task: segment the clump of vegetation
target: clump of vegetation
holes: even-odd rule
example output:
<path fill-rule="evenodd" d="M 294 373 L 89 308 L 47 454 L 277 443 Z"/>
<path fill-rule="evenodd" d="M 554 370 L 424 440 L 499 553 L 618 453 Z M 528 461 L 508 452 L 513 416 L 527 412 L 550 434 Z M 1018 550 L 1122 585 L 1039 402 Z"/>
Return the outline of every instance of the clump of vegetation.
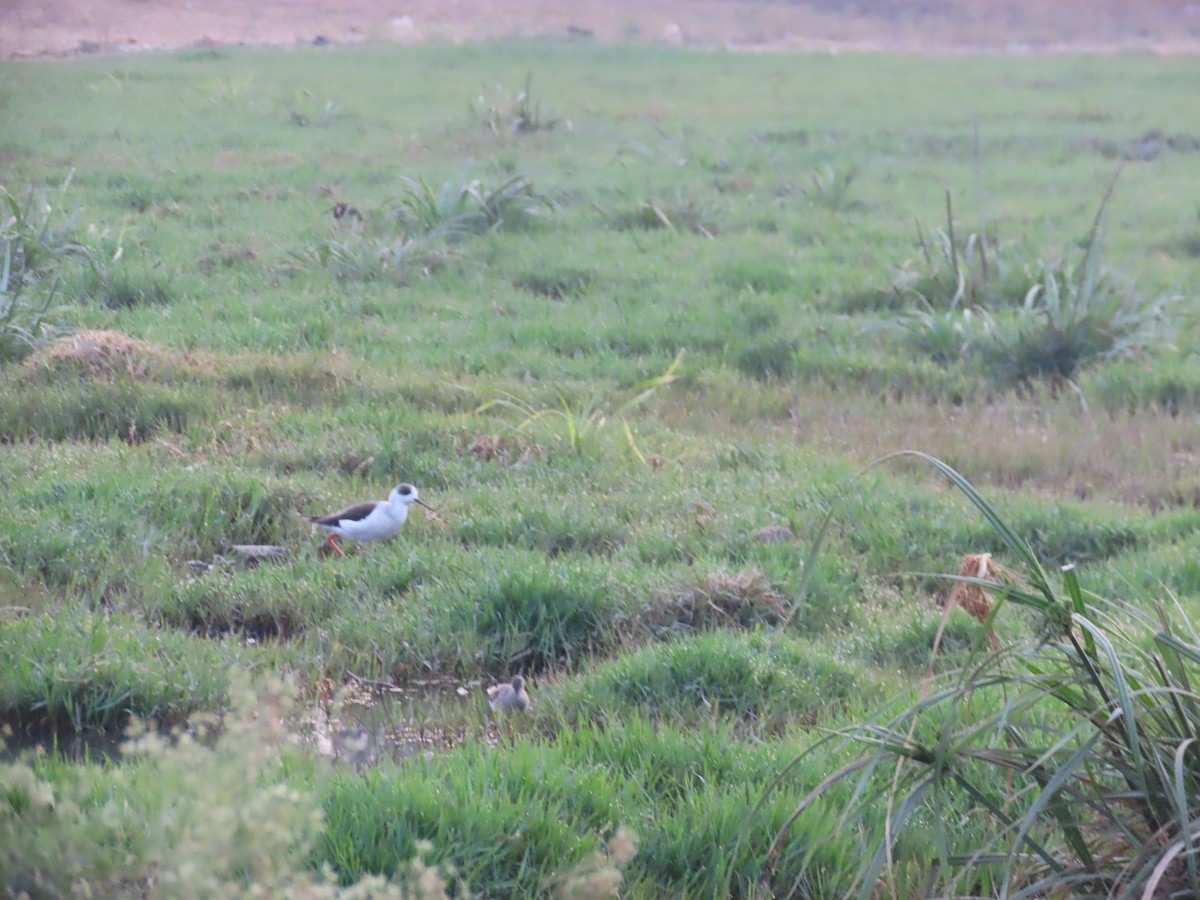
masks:
<path fill-rule="evenodd" d="M 211 477 L 180 479 L 166 496 L 160 493 L 147 499 L 143 513 L 148 519 L 159 523 L 171 532 L 179 552 L 207 558 L 224 551 L 232 544 L 287 544 L 303 526 L 295 513 L 294 495 L 287 491 L 264 485 L 261 480 L 239 476 Z"/>
<path fill-rule="evenodd" d="M 774 378 L 787 378 L 795 372 L 798 351 L 801 343 L 795 338 L 787 335 L 767 333 L 752 336 L 743 341 L 736 358 L 736 365 L 739 370 L 750 377 L 765 381 Z"/>
<path fill-rule="evenodd" d="M 0 719 L 17 728 L 32 728 L 48 734 L 124 728 L 131 716 L 169 726 L 183 723 L 193 712 L 220 707 L 227 697 L 229 664 L 238 659 L 237 647 L 203 643 L 179 632 L 152 630 L 126 614 L 104 614 L 75 610 L 70 616 L 36 615 L 12 621 L 0 621 L 0 659 L 6 675 L 0 690 Z"/>
<path fill-rule="evenodd" d="M 22 366 L 0 374 L 0 440 L 23 440 L 38 438 L 54 441 L 119 439 L 136 445 L 158 432 L 178 432 L 205 419 L 218 398 L 183 358 L 174 358 L 165 350 L 115 331 L 89 329 L 78 331 L 43 348 L 26 359 Z"/>
<path fill-rule="evenodd" d="M 809 186 L 804 189 L 804 196 L 809 202 L 832 212 L 844 212 L 862 207 L 862 201 L 854 197 L 852 190 L 860 169 L 857 163 L 852 162 L 836 169 L 829 165 L 811 173 Z"/>
<path fill-rule="evenodd" d="M 652 231 L 661 229 L 702 235 L 712 240 L 718 230 L 715 212 L 708 203 L 677 190 L 674 195 L 665 200 L 653 199 L 644 200 L 631 207 L 620 208 L 612 212 L 609 217 L 610 225 L 620 231 Z"/>
<path fill-rule="evenodd" d="M 687 631 L 718 627 L 733 627 L 752 628 L 762 624 L 778 624 L 786 620 L 790 611 L 785 598 L 771 587 L 770 580 L 760 571 L 751 569 L 731 574 L 719 573 L 707 577 L 697 584 L 685 586 L 658 596 L 645 610 L 646 624 L 652 631 L 660 636 L 677 631 Z"/>
<path fill-rule="evenodd" d="M 1157 365 L 1150 367 L 1139 361 L 1116 361 L 1091 374 L 1084 385 L 1088 397 L 1103 409 L 1133 413 L 1144 407 L 1161 410 L 1174 417 L 1185 411 L 1200 409 L 1200 370 L 1186 354 L 1161 359 Z"/>
<path fill-rule="evenodd" d="M 1094 360 L 1136 357 L 1168 343 L 1171 336 L 1170 298 L 1142 299 L 1119 283 L 1113 273 L 1105 268 L 1102 258 L 1102 228 L 1115 183 L 1114 179 L 1101 204 L 1085 244 L 1082 261 L 1078 268 L 1067 260 L 1054 265 L 1038 261 L 1038 277 L 1011 319 L 998 323 L 984 352 L 984 360 L 1010 383 L 1023 384 L 1040 377 L 1055 383 L 1070 381 L 1081 367 Z"/>
<path fill-rule="evenodd" d="M 122 310 L 144 305 L 163 305 L 175 300 L 175 291 L 168 276 L 151 272 L 135 273 L 124 268 L 111 266 L 103 270 L 97 267 L 88 268 L 78 295 L 81 301 L 92 302 L 110 310 Z"/>
<path fill-rule="evenodd" d="M 187 426 L 205 418 L 211 405 L 212 393 L 197 387 L 148 383 L 121 373 L 110 380 L 65 378 L 58 374 L 34 380 L 17 377 L 0 377 L 0 442 L 38 438 L 50 441 L 119 439 L 134 445 L 162 431 L 182 433 Z M 29 390 L 31 384 L 38 384 L 37 390 Z"/>
<path fill-rule="evenodd" d="M 302 249 L 290 253 L 292 265 L 305 269 L 317 268 L 326 270 L 340 281 L 367 282 L 389 280 L 403 283 L 417 276 L 426 275 L 440 266 L 445 259 L 445 254 L 429 242 L 401 237 L 390 240 L 379 240 L 360 234 L 340 233 L 311 242 Z"/>
<path fill-rule="evenodd" d="M 403 283 L 419 276 L 427 276 L 444 267 L 451 254 L 446 248 L 490 231 L 513 231 L 527 229 L 554 210 L 554 202 L 534 189 L 532 182 L 518 173 L 494 188 L 487 187 L 478 179 L 469 178 L 469 164 L 457 181 L 446 182 L 437 190 L 423 177 L 404 179 L 405 186 L 395 206 L 393 219 L 400 232 L 383 238 L 374 233 L 379 227 L 368 227 L 357 210 L 338 206 L 342 215 L 332 233 L 290 253 L 293 266 L 303 269 L 321 268 L 329 271 L 339 280 L 369 282 L 389 279 Z"/>
<path fill-rule="evenodd" d="M 916 263 L 908 262 L 892 277 L 891 293 L 897 300 L 893 305 L 907 311 L 898 324 L 912 348 L 945 366 L 964 359 L 975 340 L 986 332 L 990 322 L 982 313 L 995 304 L 1005 266 L 994 246 L 989 252 L 989 241 L 984 232 L 973 232 L 963 238 L 956 233 L 951 192 L 945 193 L 946 211 L 946 228 L 926 233 L 918 220 L 916 224 L 918 243 L 921 255 Z"/>
<path fill-rule="evenodd" d="M 951 191 L 945 192 L 946 228 L 926 232 L 919 221 L 915 225 L 921 257 L 914 263 L 907 263 L 893 276 L 891 289 L 899 295 L 913 298 L 926 308 L 943 312 L 996 305 L 996 292 L 1006 267 L 994 246 L 989 250 L 989 239 L 984 232 L 971 232 L 964 237 L 956 232 Z"/>
<path fill-rule="evenodd" d="M 627 418 L 662 388 L 674 382 L 683 359 L 682 349 L 662 374 L 638 383 L 628 390 L 623 398 L 613 399 L 598 393 L 581 405 L 573 406 L 560 394 L 560 408 L 538 408 L 528 401 L 507 392 L 498 392 L 475 410 L 478 414 L 497 408 L 517 413 L 521 418 L 513 427 L 522 434 L 539 433 L 556 443 L 563 443 L 575 454 L 596 452 L 598 435 L 606 432 L 612 420 L 619 423 L 624 452 L 644 464 L 648 461 L 641 451 Z"/>
<path fill-rule="evenodd" d="M 1103 225 L 1116 183 L 1115 177 L 1103 198 L 1084 245 L 1083 258 L 1079 266 L 1067 260 L 1052 264 L 1040 259 L 1019 267 L 1001 257 L 982 234 L 971 233 L 963 242 L 956 238 L 950 192 L 946 193 L 947 227 L 928 238 L 917 228 L 925 269 L 915 273 L 907 270 L 892 283 L 896 295 L 910 297 L 919 307 L 908 311 L 898 324 L 911 346 L 942 366 L 973 358 L 993 379 L 1004 385 L 1025 385 L 1037 379 L 1057 384 L 1070 381 L 1080 368 L 1096 360 L 1134 357 L 1165 343 L 1170 333 L 1169 298 L 1142 299 L 1120 284 L 1103 263 L 1102 235 Z"/>
<path fill-rule="evenodd" d="M 553 130 L 559 123 L 559 119 L 543 115 L 541 104 L 533 99 L 532 84 L 532 71 L 527 74 L 524 89 L 514 95 L 500 90 L 500 99 L 489 102 L 481 95 L 470 105 L 471 113 L 483 126 L 494 134 L 518 135 Z"/>
<path fill-rule="evenodd" d="M 583 294 L 593 285 L 597 277 L 596 273 L 593 269 L 565 266 L 550 266 L 525 273 L 514 280 L 516 286 L 536 294 L 556 300 L 561 300 Z"/>
<path fill-rule="evenodd" d="M 0 317 L 0 363 L 19 359 L 53 339 L 60 332 L 64 309 L 55 303 L 64 269 L 73 262 L 83 262 L 95 269 L 96 261 L 93 251 L 78 235 L 75 216 L 66 214 L 60 207 L 71 180 L 70 175 L 64 182 L 53 203 L 31 189 L 24 205 L 6 190 L 0 188 Z"/>
<path fill-rule="evenodd" d="M 916 453 L 948 477 L 983 514 L 1024 571 L 1015 582 L 968 579 L 995 597 L 989 622 L 1000 623 L 1011 603 L 1029 610 L 1040 623 L 1030 637 L 1012 637 L 1006 647 L 940 680 L 899 712 L 841 732 L 848 746 L 867 749 L 814 787 L 797 809 L 796 816 L 853 782 L 860 786 L 831 831 L 856 830 L 869 818 L 867 850 L 856 867 L 856 892 L 865 897 L 879 892 L 1051 896 L 1075 892 L 1146 896 L 1189 895 L 1200 892 L 1200 876 L 1191 861 L 1200 806 L 1200 770 L 1187 752 L 1200 728 L 1192 687 L 1200 674 L 1200 635 L 1159 603 L 1152 614 L 1084 591 L 1071 565 L 1053 581 L 1026 542 L 962 476 L 937 460 Z M 785 826 L 763 864 L 769 875 L 789 842 Z M 889 810 L 885 822 L 873 816 L 877 807 Z"/>
<path fill-rule="evenodd" d="M 726 717 L 742 732 L 759 735 L 784 729 L 789 724 L 846 702 L 857 690 L 862 674 L 827 654 L 779 632 L 748 633 L 724 628 L 703 634 L 682 636 L 666 642 L 653 644 L 603 664 L 569 682 L 546 717 L 567 716 L 568 721 L 619 720 L 637 713 L 653 721 L 686 724 Z"/>
<path fill-rule="evenodd" d="M 879 666 L 896 667 L 915 674 L 926 674 L 932 665 L 938 672 L 961 667 L 966 661 L 966 654 L 979 648 L 980 636 L 976 622 L 965 612 L 956 610 L 946 616 L 933 609 L 921 609 L 900 618 L 894 615 L 889 616 L 884 628 L 872 629 L 866 640 L 865 656 Z"/>
<path fill-rule="evenodd" d="M 619 896 L 624 879 L 623 869 L 636 857 L 638 846 L 637 834 L 620 826 L 604 846 L 565 871 L 559 873 L 543 882 L 543 886 L 552 888 L 556 896 L 571 898 L 603 898 Z"/>
<path fill-rule="evenodd" d="M 536 191 L 531 181 L 521 174 L 515 175 L 495 188 L 485 187 L 480 180 L 469 178 L 469 165 L 457 180 L 443 183 L 440 189 L 436 189 L 422 177 L 405 179 L 405 188 L 399 200 L 397 215 L 400 224 L 407 234 L 439 238 L 452 242 L 460 242 L 472 236 L 492 231 L 513 231 L 527 228 L 553 210 L 553 204 L 548 197 Z"/>
<path fill-rule="evenodd" d="M 617 608 L 605 583 L 580 571 L 571 573 L 555 568 L 506 573 L 484 585 L 474 601 L 472 628 L 492 647 L 485 662 L 501 673 L 518 667 L 524 671 L 541 672 L 550 667 L 577 663 L 609 639 Z"/>

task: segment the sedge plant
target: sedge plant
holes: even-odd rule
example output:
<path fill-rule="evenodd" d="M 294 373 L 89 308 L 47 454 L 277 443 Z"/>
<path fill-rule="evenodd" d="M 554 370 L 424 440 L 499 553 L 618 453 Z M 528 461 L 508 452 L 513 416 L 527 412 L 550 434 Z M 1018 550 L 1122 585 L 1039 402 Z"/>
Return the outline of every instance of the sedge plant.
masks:
<path fill-rule="evenodd" d="M 675 381 L 685 352 L 681 349 L 664 372 L 634 385 L 626 397 L 615 401 L 598 393 L 582 404 L 573 407 L 562 393 L 558 394 L 560 408 L 538 406 L 511 393 L 498 391 L 474 410 L 478 414 L 497 408 L 517 413 L 521 418 L 513 427 L 518 432 L 526 435 L 535 429 L 556 443 L 564 443 L 574 454 L 581 455 L 594 446 L 598 435 L 614 420 L 619 423 L 625 452 L 643 464 L 648 461 L 640 449 L 628 419 L 630 414 L 645 403 L 659 390 Z"/>
<path fill-rule="evenodd" d="M 965 478 L 940 460 L 914 451 L 900 451 L 872 464 L 907 456 L 927 462 L 952 482 L 982 514 L 1022 570 L 1004 583 L 963 577 L 993 595 L 983 632 L 1005 622 L 1014 604 L 1032 612 L 1036 626 L 1026 636 L 1011 635 L 994 651 L 985 651 L 982 633 L 977 657 L 963 669 L 928 682 L 916 698 L 832 735 L 820 744 L 840 741 L 846 762 L 812 788 L 777 835 L 762 865 L 765 882 L 782 860 L 804 854 L 808 878 L 817 849 L 793 847 L 792 828 L 808 812 L 827 807 L 830 797 L 850 797 L 829 833 L 858 832 L 864 845 L 853 879 L 857 897 L 962 896 L 1056 897 L 1070 895 L 1124 897 L 1194 896 L 1200 893 L 1200 755 L 1200 700 L 1194 683 L 1200 678 L 1200 635 L 1159 603 L 1149 612 L 1084 591 L 1072 565 L 1052 577 L 1023 538 Z M 809 749 L 780 772 L 767 794 L 785 784 Z M 833 515 L 831 510 L 812 550 L 815 556 Z"/>

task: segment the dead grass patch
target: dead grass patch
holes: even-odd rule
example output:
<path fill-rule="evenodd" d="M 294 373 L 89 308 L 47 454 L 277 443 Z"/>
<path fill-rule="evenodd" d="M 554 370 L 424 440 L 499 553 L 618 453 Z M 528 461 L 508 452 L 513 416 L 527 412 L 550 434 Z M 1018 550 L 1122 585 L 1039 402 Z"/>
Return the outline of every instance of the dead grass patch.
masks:
<path fill-rule="evenodd" d="M 659 406 L 659 415 L 665 425 L 716 436 L 742 434 L 749 423 L 775 422 L 776 432 L 789 434 L 800 447 L 862 465 L 900 448 L 918 449 L 941 459 L 982 488 L 1030 492 L 1063 499 L 1115 501 L 1155 510 L 1194 506 L 1197 495 L 1197 462 L 1200 458 L 1200 418 L 1153 409 L 1090 413 L 1082 409 L 1076 396 L 1059 398 L 1005 396 L 968 405 L 860 397 L 807 384 L 802 391 L 774 384 L 750 385 L 743 382 L 733 385 L 709 384 L 701 401 L 695 395 L 677 394 Z"/>
<path fill-rule="evenodd" d="M 168 356 L 164 350 L 119 332 L 106 330 L 84 330 L 59 340 L 33 354 L 24 364 L 31 369 L 54 370 L 75 367 L 97 380 L 110 381 L 119 375 L 139 381 L 148 380 L 154 372 L 167 362 Z"/>
<path fill-rule="evenodd" d="M 954 608 L 959 607 L 981 623 L 988 624 L 993 609 L 984 587 L 976 582 L 981 581 L 994 583 L 1023 584 L 1019 576 L 996 562 L 989 552 L 963 554 L 958 573 L 959 578 L 974 579 L 976 581 L 956 581 L 949 595 L 938 600 L 944 611 L 934 643 L 934 654 L 936 654 L 945 627 Z M 986 637 L 993 651 L 1000 650 L 1000 643 L 990 626 Z"/>
<path fill-rule="evenodd" d="M 699 584 L 680 588 L 660 594 L 646 610 L 647 624 L 656 635 L 661 637 L 673 632 L 718 627 L 751 627 L 757 624 L 778 624 L 786 621 L 788 613 L 786 598 L 772 588 L 765 574 L 754 568 L 735 573 L 717 573 L 706 577 Z"/>
<path fill-rule="evenodd" d="M 985 622 L 992 609 L 983 588 L 979 584 L 957 581 L 954 585 L 944 605 L 948 610 L 958 605 L 980 622 Z M 961 577 L 996 582 L 996 566 L 990 553 L 966 554 L 962 557 L 958 574 Z"/>
<path fill-rule="evenodd" d="M 496 462 L 506 465 L 513 465 L 527 460 L 531 454 L 531 448 L 522 442 L 505 436 L 498 436 L 486 434 L 478 434 L 473 439 L 468 449 L 469 453 L 480 461 Z"/>

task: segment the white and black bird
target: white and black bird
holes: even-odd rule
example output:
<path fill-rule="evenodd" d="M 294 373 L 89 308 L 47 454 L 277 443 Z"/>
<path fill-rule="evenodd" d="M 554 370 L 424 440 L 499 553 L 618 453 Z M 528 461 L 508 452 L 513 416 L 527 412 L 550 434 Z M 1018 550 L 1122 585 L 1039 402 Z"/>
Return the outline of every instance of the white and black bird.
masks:
<path fill-rule="evenodd" d="M 394 488 L 386 501 L 369 501 L 355 504 L 329 515 L 305 517 L 312 523 L 327 533 L 326 543 L 344 557 L 344 552 L 335 539 L 339 536 L 360 542 L 390 538 L 398 532 L 406 520 L 409 506 L 415 503 L 435 512 L 432 508 L 419 499 L 417 490 L 412 484 L 404 483 Z"/>
<path fill-rule="evenodd" d="M 497 684 L 486 689 L 489 706 L 494 710 L 504 711 L 513 710 L 525 711 L 530 707 L 531 701 L 525 687 L 524 678 L 520 675 L 516 675 L 507 683 Z"/>

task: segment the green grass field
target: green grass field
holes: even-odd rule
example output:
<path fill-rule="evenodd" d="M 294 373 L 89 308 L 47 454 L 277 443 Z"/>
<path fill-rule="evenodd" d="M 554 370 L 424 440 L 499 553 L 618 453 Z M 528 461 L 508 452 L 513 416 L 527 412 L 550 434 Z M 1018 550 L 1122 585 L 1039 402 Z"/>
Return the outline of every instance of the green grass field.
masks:
<path fill-rule="evenodd" d="M 14 747 L 125 728 L 131 716 L 182 736 L 163 745 L 150 736 L 121 762 L 11 753 L 0 766 L 0 869 L 7 892 L 225 896 L 257 886 L 329 892 L 377 874 L 415 895 L 749 895 L 756 889 L 837 898 L 858 885 L 884 805 L 839 831 L 831 823 L 868 785 L 834 785 L 768 850 L 810 790 L 851 757 L 824 736 L 916 701 L 927 672 L 968 672 L 988 651 L 983 625 L 939 608 L 964 553 L 990 552 L 1011 569 L 1028 569 L 964 494 L 913 457 L 854 474 L 889 451 L 919 449 L 948 462 L 990 500 L 1051 573 L 1073 562 L 1085 595 L 1125 604 L 1109 625 L 1146 650 L 1156 631 L 1135 625 L 1164 601 L 1184 623 L 1200 611 L 1200 325 L 1193 296 L 1200 270 L 1200 126 L 1194 58 L 762 55 L 536 44 L 462 47 L 188 51 L 0 67 L 0 182 L 11 197 L 0 308 L 0 715 Z M 293 740 L 325 689 L 433 679 L 471 684 L 469 699 L 400 703 L 383 724 L 441 736 L 411 758 L 359 767 L 329 760 Z M 965 847 L 987 840 L 963 793 L 909 814 L 894 866 L 867 879 L 918 896 L 952 863 L 946 826 Z M 400 480 L 415 484 L 437 515 L 416 508 L 397 539 L 330 557 L 302 517 L 387 493 Z M 523 673 L 531 685 L 533 712 L 494 721 L 474 686 Z M 1045 616 L 1006 604 L 993 622 L 1004 647 L 1046 653 Z M 290 558 L 246 569 L 230 550 L 237 544 L 285 545 Z M 1005 876 L 986 866 L 957 888 L 994 896 Z M 795 539 L 763 540 L 765 526 L 786 526 Z M 981 711 L 1010 702 L 983 690 Z M 1004 789 L 994 772 L 979 797 Z"/>

